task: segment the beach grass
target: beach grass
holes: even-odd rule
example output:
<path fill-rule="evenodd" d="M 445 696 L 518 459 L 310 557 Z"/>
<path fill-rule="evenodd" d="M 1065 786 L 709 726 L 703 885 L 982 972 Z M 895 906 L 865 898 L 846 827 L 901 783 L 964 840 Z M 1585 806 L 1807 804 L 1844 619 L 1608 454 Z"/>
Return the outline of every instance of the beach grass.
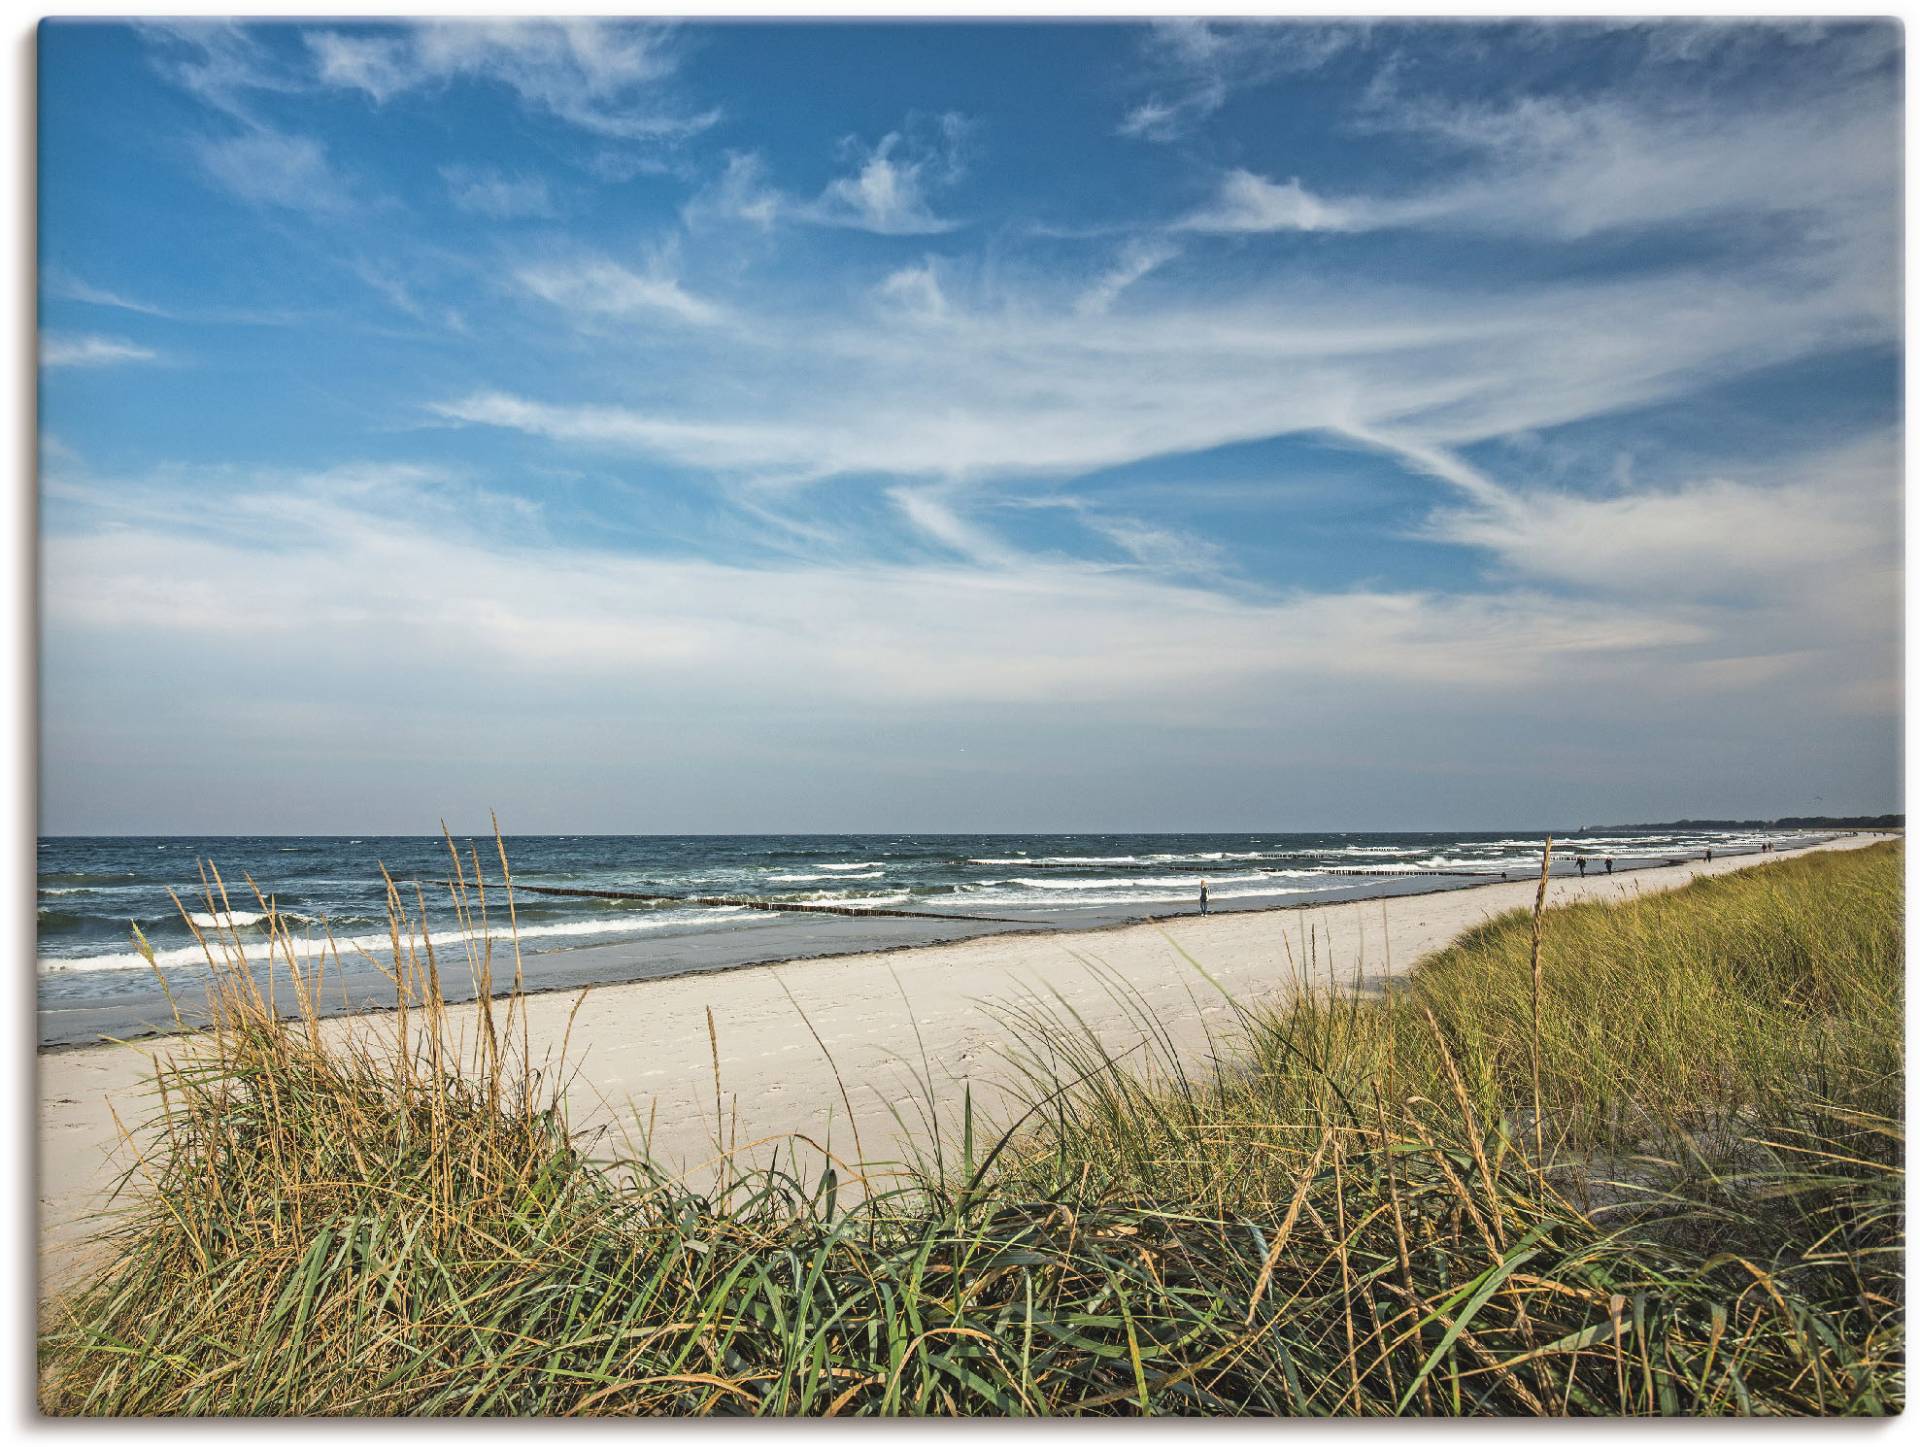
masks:
<path fill-rule="evenodd" d="M 156 1128 L 127 1181 L 135 1203 L 92 1279 L 53 1308 L 41 1340 L 41 1405 L 55 1414 L 1886 1414 L 1904 1407 L 1902 846 L 1890 844 L 1781 861 L 1639 899 L 1501 916 L 1402 976 L 1335 996 L 1305 986 L 1329 943 L 1300 932 L 1275 963 L 1303 981 L 1281 1008 L 1240 1009 L 1210 1063 L 1182 1059 L 1143 1002 L 1112 986 L 1140 1024 L 1138 1046 L 1117 1053 L 1063 1008 L 1000 1011 L 1026 1080 L 1022 1102 L 991 1121 L 968 1100 L 927 1103 L 946 1123 L 904 1175 L 747 1164 L 697 1188 L 567 1127 L 565 1049 L 535 1059 L 517 993 L 481 1010 L 464 1036 L 440 999 L 443 970 L 489 979 L 512 941 L 509 903 L 460 858 L 451 901 L 472 942 L 456 959 L 427 948 L 424 899 L 390 891 L 396 1013 L 346 1038 L 322 1033 L 311 1009 L 284 1020 L 226 940 L 210 1032 L 158 1078 Z M 279 966 L 310 1001 L 323 983 L 287 949 Z"/>

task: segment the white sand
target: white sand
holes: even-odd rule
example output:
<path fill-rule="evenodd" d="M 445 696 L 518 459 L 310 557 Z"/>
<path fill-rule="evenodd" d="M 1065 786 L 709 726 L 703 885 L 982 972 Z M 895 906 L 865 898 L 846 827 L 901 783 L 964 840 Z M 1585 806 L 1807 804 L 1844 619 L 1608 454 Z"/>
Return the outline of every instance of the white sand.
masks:
<path fill-rule="evenodd" d="M 895 1160 L 901 1145 L 895 1111 L 912 1127 L 920 1118 L 922 1055 L 945 1107 L 956 1107 L 968 1082 L 978 1106 L 990 1110 L 1013 1075 L 1007 1031 L 987 1007 L 1026 1000 L 1071 1005 L 1115 1053 L 1135 1045 L 1141 1032 L 1111 992 L 1116 979 L 1145 1001 L 1188 1061 L 1204 1065 L 1210 1033 L 1231 1032 L 1232 1010 L 1181 954 L 1182 950 L 1243 1004 L 1275 999 L 1290 988 L 1305 940 L 1314 938 L 1318 980 L 1342 983 L 1408 970 L 1422 957 L 1494 914 L 1531 905 L 1535 884 L 1514 882 L 1446 892 L 1288 910 L 1229 913 L 1079 933 L 997 936 L 895 952 L 834 957 L 596 988 L 578 1009 L 570 1058 L 581 1069 L 568 1097 L 575 1126 L 610 1124 L 637 1132 L 652 1118 L 654 1157 L 704 1177 L 715 1158 L 715 1085 L 706 1018 L 710 1008 L 718 1031 L 721 1085 L 734 1138 L 740 1145 L 804 1134 L 851 1158 L 854 1142 L 832 1068 L 795 1011 L 796 1001 L 821 1036 L 846 1086 L 867 1160 Z M 180 1046 L 155 1042 L 46 1052 L 40 1055 L 39 1191 L 43 1293 L 73 1278 L 89 1234 L 103 1221 L 106 1187 L 131 1160 L 114 1119 L 133 1125 L 152 1109 L 145 1089 L 155 1052 Z M 1782 856 L 1745 856 L 1550 883 L 1550 904 L 1659 891 Z M 533 996 L 529 1018 L 535 1054 L 557 1047 L 578 992 Z M 384 1027 L 377 1015 L 325 1022 L 329 1031 Z M 1858 848 L 1889 836 L 1858 834 L 1811 847 Z M 470 1028 L 472 1005 L 451 1012 Z"/>

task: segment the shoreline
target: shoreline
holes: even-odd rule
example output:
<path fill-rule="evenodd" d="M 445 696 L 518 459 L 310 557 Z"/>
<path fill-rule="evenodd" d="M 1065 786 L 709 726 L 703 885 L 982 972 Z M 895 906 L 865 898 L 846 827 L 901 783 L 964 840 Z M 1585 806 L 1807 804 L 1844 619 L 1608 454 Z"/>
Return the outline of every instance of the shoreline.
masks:
<path fill-rule="evenodd" d="M 948 1107 L 966 1091 L 990 1112 L 1017 1082 L 1016 1046 L 1005 1009 L 1069 1007 L 1118 1052 L 1139 1037 L 1140 1023 L 1112 991 L 1122 988 L 1198 1068 L 1235 1032 L 1231 1000 L 1257 1006 L 1308 984 L 1335 989 L 1408 973 L 1428 954 L 1489 917 L 1531 905 L 1538 878 L 1349 901 L 1189 914 L 1084 930 L 1000 932 L 934 944 L 773 962 L 528 995 L 525 1018 L 536 1056 L 571 1036 L 569 1122 L 575 1130 L 620 1133 L 636 1122 L 650 1130 L 649 1151 L 664 1167 L 695 1176 L 716 1162 L 715 1094 L 728 1098 L 735 1136 L 747 1153 L 800 1136 L 843 1155 L 857 1138 L 870 1165 L 896 1160 L 926 1111 L 924 1081 Z M 156 1056 L 192 1043 L 192 1034 L 46 1050 L 38 1054 L 38 1195 L 43 1296 L 84 1266 L 86 1240 L 107 1222 L 101 1195 L 123 1162 L 117 1119 L 134 1123 L 147 1115 L 144 1085 Z M 1783 851 L 1551 881 L 1548 904 L 1627 898 L 1821 849 L 1866 847 L 1897 835 L 1861 832 Z M 330 1017 L 321 1028 L 337 1039 L 380 1027 L 392 1008 Z M 457 1026 L 472 1028 L 479 1012 L 470 1002 L 448 1008 Z M 717 1036 L 719 1081 L 715 1076 L 708 1018 Z"/>
<path fill-rule="evenodd" d="M 1521 883 L 1534 887 L 1537 873 L 1518 879 L 1486 875 L 1428 888 L 1404 889 L 1358 886 L 1352 895 L 1326 891 L 1311 899 L 1284 903 L 1245 905 L 1220 903 L 1205 917 L 1197 909 L 1113 918 L 1091 923 L 1034 921 L 1023 925 L 982 919 L 976 931 L 947 919 L 927 937 L 872 943 L 824 940 L 818 949 L 776 949 L 744 958 L 681 964 L 644 972 L 621 968 L 621 962 L 635 962 L 650 940 L 619 941 L 529 952 L 525 959 L 541 962 L 552 979 L 528 980 L 522 991 L 529 997 L 629 987 L 821 961 L 878 957 L 965 944 L 982 939 L 1041 939 L 1103 934 L 1194 919 L 1257 915 L 1280 915 L 1382 901 L 1469 893 Z M 68 1014 L 123 1018 L 138 1006 L 87 1003 L 51 1009 L 36 1001 L 37 1053 L 42 1055 L 120 1045 L 140 1045 L 198 1034 L 204 1025 L 195 1023 L 182 1030 L 159 1024 L 100 1029 L 80 1038 L 48 1040 L 43 1029 L 48 1018 Z M 1757 850 L 1721 853 L 1720 860 L 1762 862 L 1832 845 L 1837 839 L 1902 837 L 1897 831 L 1816 832 L 1808 841 L 1764 854 Z M 1631 879 L 1705 863 L 1700 858 L 1639 863 L 1612 876 L 1554 872 L 1553 883 L 1612 878 Z M 328 1020 L 392 1015 L 397 1008 L 385 998 L 368 1003 L 321 1003 L 320 1014 Z M 464 980 L 443 981 L 450 1004 L 470 1005 L 475 995 Z M 376 989 L 391 990 L 382 976 L 362 967 L 351 974 Z M 1556 841 L 1556 849 L 1574 849 L 1579 835 Z M 892 923 L 877 915 L 856 917 L 863 923 Z M 282 996 L 289 1011 L 295 1003 L 282 980 Z M 1414 876 L 1379 876 L 1384 883 Z M 147 1008 L 162 998 L 156 994 L 147 1000 Z"/>

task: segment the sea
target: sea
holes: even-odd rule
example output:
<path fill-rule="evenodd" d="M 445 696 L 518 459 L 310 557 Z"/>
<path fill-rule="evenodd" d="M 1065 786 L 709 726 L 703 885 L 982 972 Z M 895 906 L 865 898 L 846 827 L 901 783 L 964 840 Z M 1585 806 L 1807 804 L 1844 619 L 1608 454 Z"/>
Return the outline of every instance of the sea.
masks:
<path fill-rule="evenodd" d="M 1265 909 L 1477 885 L 1538 874 L 1542 835 L 1520 832 L 1347 833 L 992 835 L 518 836 L 507 841 L 523 967 L 530 988 L 565 988 L 861 950 L 891 949 L 1005 931 L 1085 928 L 1197 911 L 1203 881 L 1212 911 Z M 379 1003 L 387 938 L 385 877 L 397 882 L 410 904 L 424 900 L 429 937 L 452 950 L 462 937 L 445 881 L 455 872 L 443 837 L 43 837 L 38 844 L 37 990 L 42 1044 L 69 1044 L 166 1028 L 175 1001 L 192 1000 L 211 972 L 196 931 L 264 949 L 270 912 L 292 926 L 295 952 L 339 961 L 340 1009 Z M 1555 874 L 1576 873 L 1578 854 L 1628 872 L 1700 856 L 1811 842 L 1803 833 L 1737 831 L 1588 833 L 1556 843 Z M 496 842 L 488 838 L 456 838 L 464 872 L 487 878 L 490 923 L 504 938 L 506 917 Z M 207 892 L 212 868 L 226 884 L 224 897 Z"/>

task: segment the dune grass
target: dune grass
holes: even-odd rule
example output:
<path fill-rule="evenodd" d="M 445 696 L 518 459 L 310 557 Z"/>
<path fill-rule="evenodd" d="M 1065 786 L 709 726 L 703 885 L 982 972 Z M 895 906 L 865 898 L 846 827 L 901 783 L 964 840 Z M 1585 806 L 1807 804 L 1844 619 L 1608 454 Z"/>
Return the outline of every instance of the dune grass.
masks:
<path fill-rule="evenodd" d="M 760 1165 L 698 1190 L 567 1130 L 564 1055 L 533 1059 L 516 995 L 488 1008 L 462 1040 L 442 1004 L 421 901 L 391 892 L 397 1003 L 388 1026 L 326 1037 L 310 1014 L 279 1020 L 247 968 L 223 969 L 203 1047 L 160 1076 L 158 1132 L 128 1181 L 138 1200 L 97 1277 L 63 1303 L 42 1339 L 42 1407 L 55 1414 L 573 1413 L 1876 1414 L 1904 1405 L 1901 847 L 1794 858 L 1614 906 L 1586 905 L 1497 918 L 1385 989 L 1331 996 L 1300 989 L 1282 1009 L 1243 1011 L 1215 1069 L 1184 1062 L 1137 998 L 1140 1046 L 1118 1055 L 1066 1013 L 1002 1012 L 1027 1074 L 1024 1107 L 992 1123 L 961 1102 L 915 1172 L 869 1183 Z M 456 966 L 489 977 L 502 897 L 483 898 L 473 860 L 450 900 L 474 942 Z"/>

